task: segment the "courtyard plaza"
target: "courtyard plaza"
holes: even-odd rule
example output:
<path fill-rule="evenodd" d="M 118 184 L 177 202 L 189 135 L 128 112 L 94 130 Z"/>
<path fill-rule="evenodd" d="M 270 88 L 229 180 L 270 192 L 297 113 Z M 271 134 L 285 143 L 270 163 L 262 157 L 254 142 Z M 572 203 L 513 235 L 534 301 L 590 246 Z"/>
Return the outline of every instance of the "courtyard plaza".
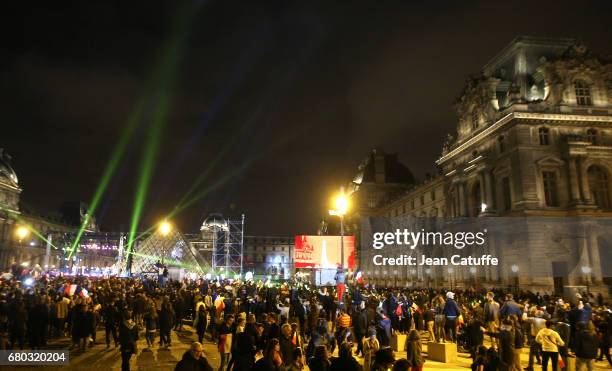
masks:
<path fill-rule="evenodd" d="M 138 343 L 138 353 L 131 358 L 130 366 L 131 370 L 150 371 L 174 370 L 177 363 L 193 342 L 197 340 L 197 335 L 191 326 L 185 324 L 182 331 L 171 331 L 171 345 L 168 349 L 159 347 L 158 343 L 159 337 L 156 338 L 156 343 L 151 349 L 147 349 L 144 331 L 140 331 Z M 66 366 L 19 366 L 20 370 L 83 370 L 93 371 L 98 370 L 117 371 L 121 370 L 121 359 L 119 348 L 114 348 L 112 344 L 110 348 L 106 348 L 104 330 L 98 329 L 97 334 L 97 343 L 83 352 L 75 350 L 70 350 L 70 364 Z M 472 361 L 468 353 L 459 352 L 456 363 L 448 363 L 426 360 L 423 369 L 448 370 L 463 370 L 470 369 Z M 211 342 L 207 334 L 203 343 L 203 354 L 215 371 L 219 368 L 220 358 L 216 343 Z M 70 341 L 67 337 L 50 342 L 46 349 L 69 349 Z M 521 352 L 521 368 L 526 367 L 528 363 L 529 348 L 527 347 Z M 607 360 L 603 362 L 594 362 L 594 370 L 609 370 Z M 424 355 L 427 359 L 427 336 L 426 332 L 421 332 Z M 406 358 L 406 351 L 399 351 L 395 353 L 395 359 Z M 363 357 L 355 356 L 359 363 L 363 365 Z M 535 364 L 533 370 L 540 371 L 542 366 Z M 484 345 L 489 347 L 490 343 L 487 335 Z M 333 356 L 338 356 L 336 350 Z M 9 367 L 9 369 L 15 369 L 18 367 Z M 309 370 L 307 365 L 305 370 Z"/>

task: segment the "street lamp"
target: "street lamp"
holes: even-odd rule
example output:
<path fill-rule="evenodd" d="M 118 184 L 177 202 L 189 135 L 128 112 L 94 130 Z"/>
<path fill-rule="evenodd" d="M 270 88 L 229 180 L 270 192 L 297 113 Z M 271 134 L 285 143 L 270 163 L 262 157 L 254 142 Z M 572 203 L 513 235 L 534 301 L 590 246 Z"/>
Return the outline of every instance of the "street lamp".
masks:
<path fill-rule="evenodd" d="M 344 273 L 344 246 L 343 242 L 344 232 L 344 216 L 347 212 L 349 207 L 349 202 L 348 198 L 345 194 L 344 187 L 340 187 L 340 193 L 334 198 L 334 210 L 329 210 L 329 214 L 335 216 L 340 216 L 341 252 L 341 269 Z"/>
<path fill-rule="evenodd" d="M 519 291 L 519 279 L 518 274 L 519 270 L 519 266 L 515 264 L 514 263 L 511 267 L 511 271 L 514 273 L 515 289 L 518 293 Z"/>
<path fill-rule="evenodd" d="M 28 236 L 30 232 L 29 229 L 24 226 L 19 226 L 16 230 L 16 236 L 18 237 L 20 244 L 24 238 L 25 239 Z"/>
<path fill-rule="evenodd" d="M 167 236 L 171 231 L 172 230 L 172 226 L 169 222 L 164 220 L 159 224 L 158 229 L 159 233 L 163 235 L 163 236 Z"/>

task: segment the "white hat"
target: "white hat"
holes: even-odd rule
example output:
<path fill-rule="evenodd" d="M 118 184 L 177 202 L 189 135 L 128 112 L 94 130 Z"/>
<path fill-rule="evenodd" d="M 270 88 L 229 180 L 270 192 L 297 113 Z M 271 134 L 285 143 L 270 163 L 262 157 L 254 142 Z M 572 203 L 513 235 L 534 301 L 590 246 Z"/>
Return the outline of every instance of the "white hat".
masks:
<path fill-rule="evenodd" d="M 449 292 L 446 293 L 446 297 L 452 299 L 454 299 L 454 295 L 456 295 L 454 293 L 449 291 Z"/>

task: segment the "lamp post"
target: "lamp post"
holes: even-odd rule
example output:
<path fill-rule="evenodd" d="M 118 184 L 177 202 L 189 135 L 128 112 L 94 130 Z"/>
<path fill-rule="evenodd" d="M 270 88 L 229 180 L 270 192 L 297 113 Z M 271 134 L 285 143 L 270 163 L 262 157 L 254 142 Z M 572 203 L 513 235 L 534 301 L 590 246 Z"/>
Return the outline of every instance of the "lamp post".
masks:
<path fill-rule="evenodd" d="M 519 279 L 518 274 L 519 270 L 519 266 L 515 264 L 514 263 L 511 267 L 511 270 L 514 274 L 515 289 L 517 293 L 519 290 Z"/>
<path fill-rule="evenodd" d="M 329 210 L 329 214 L 335 216 L 339 216 L 340 220 L 340 228 L 341 260 L 341 269 L 343 273 L 345 268 L 344 261 L 344 245 L 343 241 L 344 237 L 344 216 L 347 212 L 349 207 L 349 202 L 347 197 L 344 191 L 344 187 L 340 187 L 340 192 L 335 198 L 334 202 L 335 210 Z"/>

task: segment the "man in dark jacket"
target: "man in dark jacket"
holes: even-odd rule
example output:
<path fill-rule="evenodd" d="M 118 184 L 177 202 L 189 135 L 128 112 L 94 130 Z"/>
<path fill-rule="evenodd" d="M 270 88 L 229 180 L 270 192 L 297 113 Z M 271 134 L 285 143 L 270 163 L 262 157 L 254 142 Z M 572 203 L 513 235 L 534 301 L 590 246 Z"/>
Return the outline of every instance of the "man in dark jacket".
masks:
<path fill-rule="evenodd" d="M 286 365 L 290 365 L 293 361 L 293 353 L 295 349 L 295 346 L 292 341 L 292 330 L 290 325 L 285 323 L 281 328 L 281 335 L 279 340 L 280 344 L 280 349 L 283 361 Z"/>
<path fill-rule="evenodd" d="M 106 303 L 103 309 L 103 314 L 105 325 L 105 329 L 106 345 L 108 349 L 110 346 L 110 336 L 112 336 L 114 343 L 116 349 L 118 343 L 117 326 L 120 321 L 120 313 L 116 303 L 116 298 L 112 297 L 108 303 Z"/>
<path fill-rule="evenodd" d="M 586 324 L 583 322 L 578 322 L 576 325 L 575 347 L 574 351 L 577 358 L 576 361 L 576 369 L 581 370 L 584 364 L 588 370 L 592 370 L 594 361 L 597 355 L 599 344 L 599 340 L 594 332 L 588 330 Z"/>
<path fill-rule="evenodd" d="M 175 368 L 175 371 L 213 371 L 212 366 L 208 363 L 207 359 L 203 355 L 203 348 L 202 344 L 198 342 L 194 342 L 191 346 L 190 350 L 186 351 L 183 356 L 181 361 L 178 362 Z"/>
<path fill-rule="evenodd" d="M 455 343 L 456 339 L 457 318 L 461 313 L 460 309 L 454 298 L 455 293 L 451 292 L 446 293 L 447 298 L 444 306 L 443 313 L 446 317 L 445 326 L 445 330 L 447 334 L 450 334 L 451 341 Z"/>
<path fill-rule="evenodd" d="M 132 355 L 137 353 L 138 329 L 135 322 L 131 319 L 132 315 L 131 311 L 127 310 L 123 312 L 122 321 L 119 327 L 119 338 L 122 361 L 122 371 L 129 371 L 130 367 L 129 363 Z"/>
<path fill-rule="evenodd" d="M 353 330 L 355 335 L 355 339 L 357 343 L 357 350 L 355 355 L 359 355 L 359 354 L 363 355 L 363 345 L 362 341 L 367 331 L 368 324 L 366 312 L 358 307 L 353 310 L 353 317 L 352 321 L 353 325 Z"/>
<path fill-rule="evenodd" d="M 514 368 L 515 335 L 512 323 L 509 319 L 504 319 L 502 323 L 501 330 L 499 334 L 499 353 L 500 363 L 498 369 L 501 371 L 510 371 Z"/>

